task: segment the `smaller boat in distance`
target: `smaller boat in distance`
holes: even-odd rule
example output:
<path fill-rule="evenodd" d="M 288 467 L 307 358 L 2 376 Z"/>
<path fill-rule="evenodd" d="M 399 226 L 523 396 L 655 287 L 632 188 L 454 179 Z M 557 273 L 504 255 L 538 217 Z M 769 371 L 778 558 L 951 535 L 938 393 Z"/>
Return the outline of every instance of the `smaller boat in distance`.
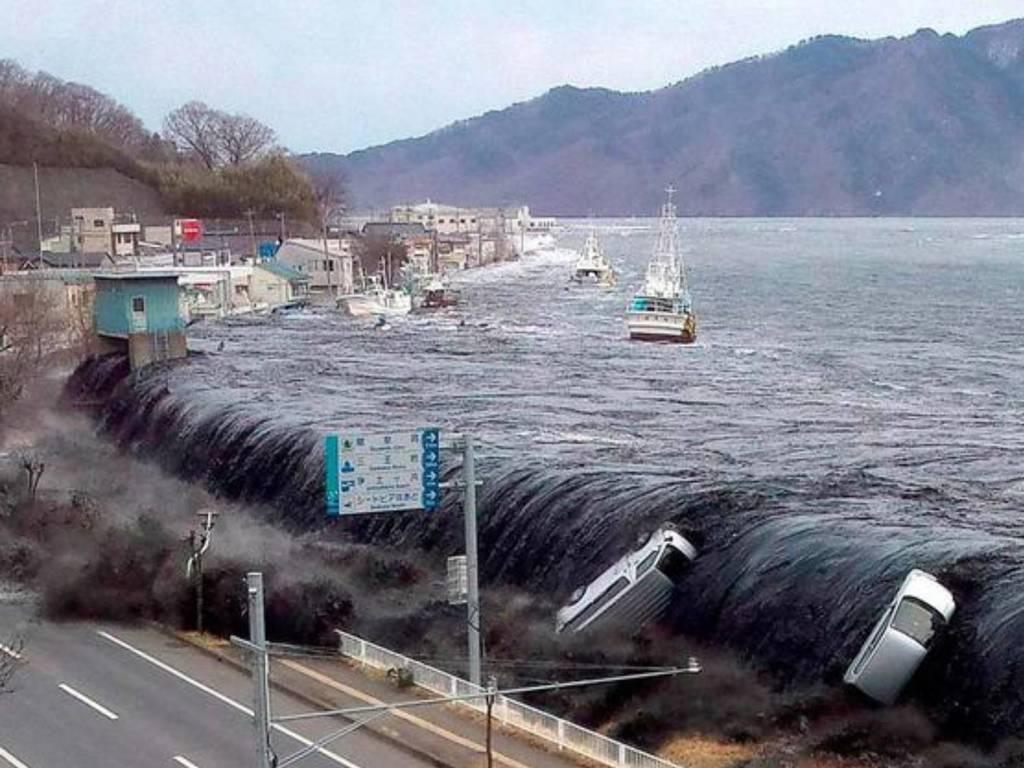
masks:
<path fill-rule="evenodd" d="M 582 283 L 595 282 L 604 287 L 614 286 L 616 279 L 614 268 L 603 252 L 595 232 L 591 230 L 586 239 L 575 264 L 572 278 L 573 282 Z"/>
<path fill-rule="evenodd" d="M 425 276 L 417 290 L 418 307 L 425 309 L 432 309 L 452 307 L 457 305 L 459 300 L 459 294 L 451 288 L 447 277 L 443 275 L 432 274 Z"/>
<path fill-rule="evenodd" d="M 658 240 L 651 260 L 648 265 L 644 283 L 637 291 L 627 308 L 626 319 L 630 339 L 634 340 L 691 344 L 696 340 L 696 319 L 692 309 L 685 268 L 679 251 L 676 212 L 672 199 L 675 190 L 670 186 L 666 191 L 668 198 L 662 209 Z"/>

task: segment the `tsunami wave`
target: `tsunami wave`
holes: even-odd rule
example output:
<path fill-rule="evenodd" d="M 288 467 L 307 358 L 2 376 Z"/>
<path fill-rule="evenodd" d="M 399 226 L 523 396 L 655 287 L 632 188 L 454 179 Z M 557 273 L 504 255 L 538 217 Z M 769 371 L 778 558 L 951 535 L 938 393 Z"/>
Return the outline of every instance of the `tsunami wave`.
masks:
<path fill-rule="evenodd" d="M 959 606 L 949 631 L 936 645 L 907 694 L 957 735 L 991 740 L 1016 732 L 1024 721 L 1024 562 L 1017 539 L 970 525 L 970 501 L 930 486 L 907 486 L 860 469 L 823 476 L 724 481 L 688 473 L 620 472 L 505 462 L 482 467 L 487 481 L 479 496 L 481 577 L 485 586 L 510 584 L 559 601 L 634 546 L 639 536 L 665 522 L 676 524 L 701 552 L 667 623 L 684 636 L 729 647 L 772 677 L 779 686 L 839 684 L 844 670 L 909 569 L 928 569 L 954 592 Z M 168 470 L 225 497 L 262 505 L 285 527 L 300 530 L 320 529 L 382 546 L 419 548 L 443 557 L 462 550 L 459 500 L 451 493 L 439 511 L 330 521 L 324 517 L 322 434 L 261 413 L 257 403 L 222 405 L 174 395 L 161 366 L 131 375 L 123 357 L 107 356 L 84 362 L 67 383 L 66 397 L 95 405 L 101 429 L 125 450 L 154 458 Z"/>

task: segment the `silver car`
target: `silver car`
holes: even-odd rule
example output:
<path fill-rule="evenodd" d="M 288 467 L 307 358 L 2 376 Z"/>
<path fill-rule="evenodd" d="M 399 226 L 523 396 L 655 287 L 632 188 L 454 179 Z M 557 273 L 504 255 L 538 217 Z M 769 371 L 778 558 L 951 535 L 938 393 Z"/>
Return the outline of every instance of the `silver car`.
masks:
<path fill-rule="evenodd" d="M 661 617 L 670 605 L 674 591 L 697 555 L 695 547 L 682 535 L 666 525 L 655 532 L 640 549 L 623 557 L 586 586 L 576 590 L 567 605 L 557 612 L 556 632 L 579 632 L 596 627 L 627 627 L 638 630 L 648 623 Z"/>
<path fill-rule="evenodd" d="M 894 703 L 927 654 L 936 635 L 950 620 L 955 610 L 955 602 L 951 593 L 930 574 L 916 569 L 909 573 L 893 600 L 887 607 L 844 675 L 844 682 L 854 686 L 873 699 L 883 704 Z"/>

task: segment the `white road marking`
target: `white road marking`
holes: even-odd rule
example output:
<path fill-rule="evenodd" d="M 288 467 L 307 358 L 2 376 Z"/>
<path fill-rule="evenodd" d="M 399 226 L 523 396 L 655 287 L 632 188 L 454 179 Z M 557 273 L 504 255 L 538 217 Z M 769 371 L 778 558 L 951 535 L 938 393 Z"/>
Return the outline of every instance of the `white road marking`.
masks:
<path fill-rule="evenodd" d="M 0 757 L 9 764 L 13 768 L 28 768 L 27 765 L 16 758 L 11 754 L 1 747 L 0 748 Z"/>
<path fill-rule="evenodd" d="M 254 714 L 252 709 L 177 670 L 173 667 L 107 632 L 98 629 L 98 634 L 102 637 L 182 681 L 203 692 L 251 718 Z M 323 747 L 317 747 L 317 753 L 330 760 L 347 768 L 362 768 L 356 764 Z M 313 746 L 313 741 L 290 729 L 279 724 L 273 724 L 272 728 L 307 747 Z"/>
<path fill-rule="evenodd" d="M 63 682 L 57 686 L 63 691 L 87 706 L 111 720 L 118 720 L 118 715 Z"/>
<path fill-rule="evenodd" d="M 11 648 L 3 644 L 0 644 L 0 651 L 15 660 L 22 660 L 22 655 L 18 652 Z"/>
<path fill-rule="evenodd" d="M 173 756 L 172 760 L 185 768 L 199 768 L 195 764 L 191 762 L 182 756 Z"/>

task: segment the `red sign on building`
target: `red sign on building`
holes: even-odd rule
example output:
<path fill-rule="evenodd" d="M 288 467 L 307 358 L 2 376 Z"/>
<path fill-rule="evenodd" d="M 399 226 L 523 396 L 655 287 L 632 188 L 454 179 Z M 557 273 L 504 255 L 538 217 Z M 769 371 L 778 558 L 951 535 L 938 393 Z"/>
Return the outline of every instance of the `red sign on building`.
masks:
<path fill-rule="evenodd" d="M 197 242 L 202 239 L 202 222 L 198 219 L 182 219 L 175 222 L 177 233 L 182 241 L 188 243 Z"/>

